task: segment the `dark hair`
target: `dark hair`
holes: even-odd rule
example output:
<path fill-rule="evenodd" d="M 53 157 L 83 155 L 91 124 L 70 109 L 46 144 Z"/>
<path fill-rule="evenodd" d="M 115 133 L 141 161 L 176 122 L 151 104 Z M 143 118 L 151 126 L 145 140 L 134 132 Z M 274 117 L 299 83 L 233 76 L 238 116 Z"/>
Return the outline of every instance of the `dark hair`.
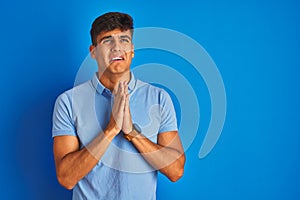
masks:
<path fill-rule="evenodd" d="M 130 30 L 132 35 L 133 33 L 133 20 L 131 16 L 127 14 L 118 12 L 109 12 L 107 13 L 102 15 L 95 19 L 92 25 L 90 32 L 92 43 L 95 47 L 97 44 L 97 40 L 96 40 L 98 35 L 103 32 L 107 32 L 115 29 L 119 29 L 122 31 Z"/>

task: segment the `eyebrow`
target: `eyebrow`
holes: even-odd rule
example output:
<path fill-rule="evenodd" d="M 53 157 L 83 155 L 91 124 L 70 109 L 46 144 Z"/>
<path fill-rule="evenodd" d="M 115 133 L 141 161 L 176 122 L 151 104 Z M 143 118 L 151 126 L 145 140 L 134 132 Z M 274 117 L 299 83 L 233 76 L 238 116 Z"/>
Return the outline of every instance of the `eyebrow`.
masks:
<path fill-rule="evenodd" d="M 110 36 L 105 36 L 100 39 L 99 42 L 100 43 L 105 39 L 112 38 L 112 35 L 108 35 Z"/>
<path fill-rule="evenodd" d="M 123 38 L 121 39 L 126 38 L 130 40 L 132 40 L 130 39 L 132 38 L 127 35 L 121 35 L 120 38 Z"/>
<path fill-rule="evenodd" d="M 114 37 L 111 35 L 107 36 L 105 36 L 100 39 L 99 42 L 100 44 L 103 40 L 108 39 Z M 122 35 L 118 37 L 122 39 L 126 38 L 130 40 L 131 40 L 131 37 L 127 35 Z"/>

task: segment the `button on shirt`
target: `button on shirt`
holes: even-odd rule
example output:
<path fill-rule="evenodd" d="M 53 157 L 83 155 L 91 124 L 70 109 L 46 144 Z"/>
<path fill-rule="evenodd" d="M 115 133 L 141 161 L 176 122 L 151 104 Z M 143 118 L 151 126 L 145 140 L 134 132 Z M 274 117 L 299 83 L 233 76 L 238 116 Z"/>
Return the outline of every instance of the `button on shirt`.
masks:
<path fill-rule="evenodd" d="M 73 200 L 82 199 L 129 200 L 133 199 L 152 200 L 156 200 L 157 171 L 143 159 L 131 142 L 124 139 L 122 130 L 113 140 L 103 156 L 95 167 L 82 179 L 77 184 L 73 190 Z M 52 135 L 52 137 L 64 135 L 76 136 L 79 140 L 81 149 L 88 144 L 100 133 L 105 129 L 109 121 L 114 98 L 111 92 L 101 84 L 95 74 L 93 79 L 71 89 L 61 94 L 56 100 L 54 109 Z M 131 79 L 128 85 L 128 90 L 130 94 L 130 108 L 133 122 L 139 125 L 143 134 L 154 143 L 157 143 L 157 137 L 159 133 L 177 130 L 176 116 L 172 101 L 168 93 L 162 89 L 136 79 L 131 72 Z"/>

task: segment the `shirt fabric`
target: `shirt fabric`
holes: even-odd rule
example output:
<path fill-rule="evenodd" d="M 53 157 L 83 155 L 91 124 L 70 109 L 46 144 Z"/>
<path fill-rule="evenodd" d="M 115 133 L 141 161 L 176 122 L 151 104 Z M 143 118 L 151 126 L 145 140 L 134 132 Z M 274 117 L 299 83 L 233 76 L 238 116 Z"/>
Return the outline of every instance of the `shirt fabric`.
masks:
<path fill-rule="evenodd" d="M 73 200 L 92 199 L 103 200 L 133 200 L 137 199 L 146 200 L 156 200 L 157 171 L 152 166 L 147 163 L 134 147 L 133 144 L 125 139 L 121 131 L 114 139 L 96 166 L 82 179 L 77 183 L 73 190 Z M 61 94 L 56 100 L 53 115 L 53 120 L 52 137 L 66 135 L 76 136 L 79 140 L 81 149 L 88 144 L 100 133 L 105 129 L 109 121 L 114 98 L 111 92 L 101 84 L 95 74 L 92 79 Z M 130 108 L 133 122 L 139 125 L 143 134 L 154 143 L 157 143 L 157 137 L 159 133 L 177 130 L 177 125 L 176 116 L 172 101 L 168 93 L 162 89 L 136 79 L 131 72 L 131 79 L 128 85 L 128 89 L 130 96 Z"/>

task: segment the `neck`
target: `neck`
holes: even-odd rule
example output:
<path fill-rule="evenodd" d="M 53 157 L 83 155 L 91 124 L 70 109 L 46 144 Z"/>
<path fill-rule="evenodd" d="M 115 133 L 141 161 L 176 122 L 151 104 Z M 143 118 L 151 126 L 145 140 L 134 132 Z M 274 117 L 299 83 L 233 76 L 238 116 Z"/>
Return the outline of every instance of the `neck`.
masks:
<path fill-rule="evenodd" d="M 99 76 L 99 71 L 97 74 L 99 81 L 107 88 L 111 91 L 113 91 L 115 87 L 116 87 L 119 82 L 120 81 L 124 81 L 129 82 L 131 77 L 130 72 L 129 70 L 124 73 L 117 74 L 113 74 L 105 71 L 101 74 Z"/>

